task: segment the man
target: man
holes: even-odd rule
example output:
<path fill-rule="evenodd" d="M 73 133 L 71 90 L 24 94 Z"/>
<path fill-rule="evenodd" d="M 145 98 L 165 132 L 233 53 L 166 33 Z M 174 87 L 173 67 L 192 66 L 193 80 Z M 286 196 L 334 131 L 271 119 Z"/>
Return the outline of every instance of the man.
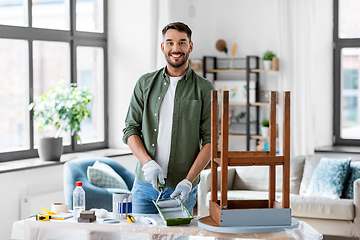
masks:
<path fill-rule="evenodd" d="M 161 199 L 179 196 L 182 201 L 191 213 L 196 202 L 197 188 L 200 173 L 210 160 L 210 144 L 211 138 L 210 127 L 210 93 L 214 88 L 213 84 L 195 73 L 191 68 L 189 62 L 189 55 L 193 48 L 191 37 L 192 32 L 188 26 L 183 23 L 177 22 L 168 24 L 162 31 L 163 37 L 161 48 L 167 62 L 166 67 L 141 76 L 137 82 L 133 93 L 125 122 L 123 142 L 127 144 L 138 160 L 136 168 L 136 179 L 133 186 L 132 195 L 133 212 L 147 214 L 158 213 L 152 201 L 158 199 L 159 193 Z M 163 191 L 159 192 L 159 183 L 164 184 Z"/>

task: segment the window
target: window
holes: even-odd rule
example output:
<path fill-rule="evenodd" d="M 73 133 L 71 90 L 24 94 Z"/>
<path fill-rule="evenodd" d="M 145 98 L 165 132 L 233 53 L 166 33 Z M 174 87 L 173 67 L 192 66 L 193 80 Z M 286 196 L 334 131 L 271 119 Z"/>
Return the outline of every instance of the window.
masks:
<path fill-rule="evenodd" d="M 334 145 L 360 145 L 360 90 L 359 86 L 360 56 L 360 2 L 357 0 L 335 0 L 334 3 L 334 104 Z"/>
<path fill-rule="evenodd" d="M 80 86 L 87 86 L 93 96 L 90 110 L 92 118 L 82 122 L 82 131 L 78 133 L 81 137 L 82 142 L 77 142 L 76 137 L 72 137 L 69 132 L 62 133 L 64 148 L 64 153 L 103 148 L 108 145 L 106 114 L 106 103 L 105 99 L 107 82 L 106 64 L 107 52 L 106 15 L 106 0 L 0 0 L 0 141 L 0 161 L 6 161 L 34 157 L 38 157 L 37 148 L 40 137 L 47 136 L 55 136 L 52 132 L 39 132 L 35 129 L 29 108 L 29 104 L 37 97 L 47 91 L 63 78 L 67 82 L 75 83 Z"/>

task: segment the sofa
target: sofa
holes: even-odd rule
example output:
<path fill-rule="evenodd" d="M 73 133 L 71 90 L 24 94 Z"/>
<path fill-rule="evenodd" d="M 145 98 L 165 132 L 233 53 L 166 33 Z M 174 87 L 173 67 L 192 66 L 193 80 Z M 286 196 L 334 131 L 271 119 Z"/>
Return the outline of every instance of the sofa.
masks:
<path fill-rule="evenodd" d="M 69 204 L 69 209 L 72 210 L 73 208 L 73 204 L 72 200 L 73 196 L 73 191 L 75 187 L 75 182 L 80 181 L 82 182 L 82 186 L 85 191 L 86 199 L 86 209 L 99 208 L 103 208 L 109 211 L 112 211 L 112 194 L 115 192 L 125 192 L 127 193 L 131 191 L 135 177 L 135 175 L 120 164 L 116 161 L 111 158 L 105 157 L 82 157 L 69 161 L 64 164 L 63 176 L 64 194 L 65 203 Z M 124 181 L 128 189 L 111 188 L 101 187 L 95 185 L 90 182 L 87 175 L 88 167 L 93 166 L 96 161 L 99 161 L 106 164 L 112 168 Z M 101 180 L 107 180 L 103 175 Z"/>
<path fill-rule="evenodd" d="M 353 199 L 335 198 L 331 198 L 309 194 L 308 188 L 314 172 L 322 157 L 314 155 L 306 157 L 303 156 L 291 157 L 290 164 L 290 204 L 292 216 L 297 219 L 306 222 L 319 232 L 326 235 L 349 236 L 360 237 L 360 179 L 354 180 L 353 187 Z M 253 199 L 268 199 L 268 188 L 269 170 L 268 166 L 247 166 L 245 167 L 229 167 L 228 176 L 228 200 Z M 205 216 L 209 215 L 209 202 L 211 198 L 210 192 L 211 186 L 211 173 L 210 169 L 206 169 L 201 172 L 201 179 L 198 188 L 198 198 L 197 207 L 199 216 Z M 281 202 L 282 178 L 282 166 L 276 166 L 276 199 Z M 218 188 L 220 185 L 220 170 L 218 170 Z M 220 190 L 217 195 L 220 197 Z"/>

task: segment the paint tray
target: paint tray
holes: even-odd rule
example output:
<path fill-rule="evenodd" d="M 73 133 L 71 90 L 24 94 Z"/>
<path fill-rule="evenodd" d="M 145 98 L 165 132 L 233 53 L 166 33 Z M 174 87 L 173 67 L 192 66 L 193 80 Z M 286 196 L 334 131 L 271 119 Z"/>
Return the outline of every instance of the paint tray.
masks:
<path fill-rule="evenodd" d="M 185 206 L 179 198 L 175 198 L 171 198 L 158 200 L 158 203 L 154 199 L 153 202 L 158 211 L 160 216 L 163 220 L 166 226 L 178 225 L 185 224 L 189 224 L 191 220 L 193 217 L 192 215 Z"/>

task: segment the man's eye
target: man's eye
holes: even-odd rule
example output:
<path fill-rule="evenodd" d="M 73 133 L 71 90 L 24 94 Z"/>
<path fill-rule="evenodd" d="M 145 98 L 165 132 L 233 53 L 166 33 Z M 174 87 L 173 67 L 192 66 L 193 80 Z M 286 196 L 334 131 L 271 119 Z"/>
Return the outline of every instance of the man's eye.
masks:
<path fill-rule="evenodd" d="M 166 43 L 171 46 L 172 45 L 174 44 L 171 42 Z"/>
<path fill-rule="evenodd" d="M 184 45 L 185 43 L 184 42 L 180 42 L 180 45 Z"/>

